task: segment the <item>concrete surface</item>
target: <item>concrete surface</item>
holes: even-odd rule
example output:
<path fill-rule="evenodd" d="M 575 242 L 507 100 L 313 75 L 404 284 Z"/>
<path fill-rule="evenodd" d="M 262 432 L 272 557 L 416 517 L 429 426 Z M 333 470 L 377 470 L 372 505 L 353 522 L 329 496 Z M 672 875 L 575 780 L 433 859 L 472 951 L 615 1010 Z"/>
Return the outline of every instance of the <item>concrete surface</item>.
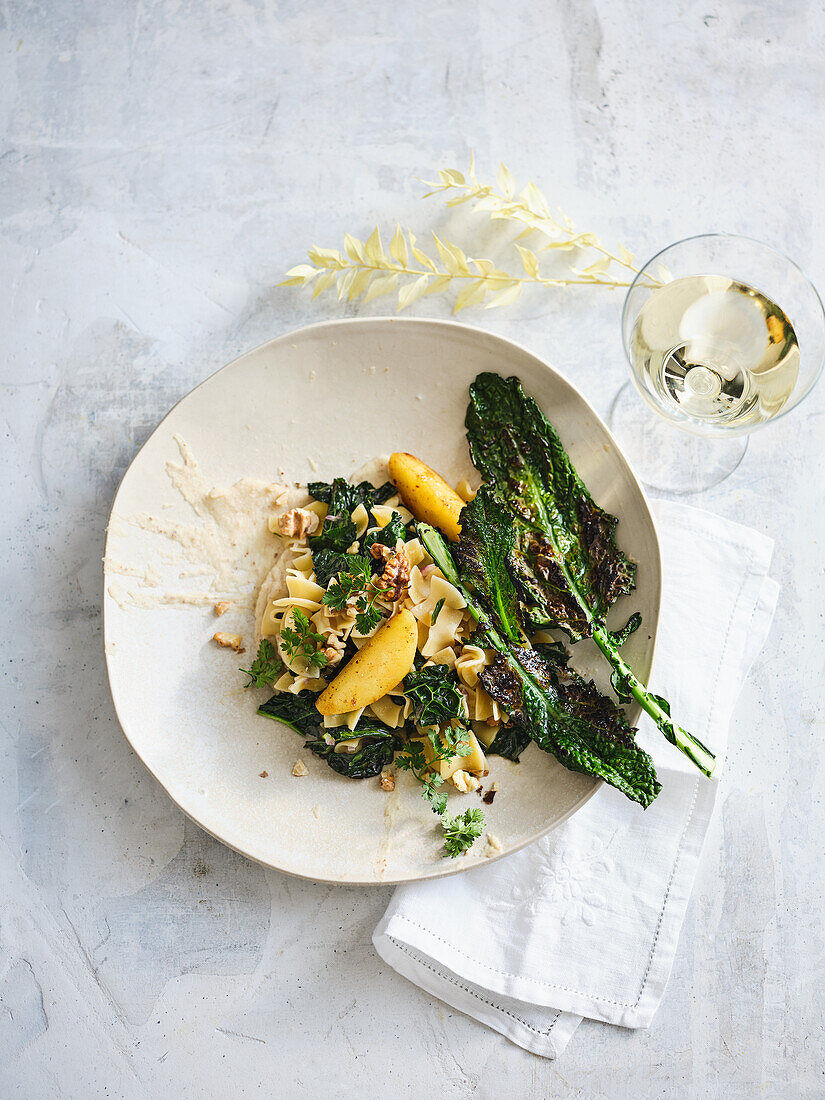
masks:
<path fill-rule="evenodd" d="M 311 886 L 248 863 L 188 824 L 128 749 L 113 714 L 103 664 L 99 614 L 104 526 L 115 486 L 138 447 L 171 404 L 236 353 L 307 321 L 340 315 L 335 302 L 272 287 L 312 242 L 329 245 L 401 219 L 422 234 L 440 225 L 473 250 L 472 218 L 447 222 L 413 177 L 476 156 L 486 175 L 503 158 L 521 180 L 531 175 L 578 223 L 645 255 L 684 235 L 720 228 L 754 235 L 784 246 L 825 289 L 825 218 L 822 211 L 825 13 L 820 3 L 582 1 L 445 3 L 90 0 L 2 5 L 0 213 L 2 220 L 2 534 L 4 625 L 0 786 L 0 1095 L 25 1097 L 154 1096 L 811 1097 L 825 1094 L 823 1034 L 823 502 L 823 385 L 792 415 L 756 436 L 737 474 L 695 503 L 763 530 L 777 540 L 774 574 L 784 585 L 774 631 L 738 705 L 722 796 L 667 996 L 650 1031 L 633 1033 L 585 1022 L 558 1063 L 542 1061 L 426 996 L 380 964 L 369 943 L 390 891 Z M 591 290 L 528 295 L 508 312 L 467 311 L 462 318 L 516 338 L 553 360 L 605 414 L 625 378 L 618 331 L 620 294 Z M 412 315 L 448 316 L 448 301 L 427 297 Z"/>

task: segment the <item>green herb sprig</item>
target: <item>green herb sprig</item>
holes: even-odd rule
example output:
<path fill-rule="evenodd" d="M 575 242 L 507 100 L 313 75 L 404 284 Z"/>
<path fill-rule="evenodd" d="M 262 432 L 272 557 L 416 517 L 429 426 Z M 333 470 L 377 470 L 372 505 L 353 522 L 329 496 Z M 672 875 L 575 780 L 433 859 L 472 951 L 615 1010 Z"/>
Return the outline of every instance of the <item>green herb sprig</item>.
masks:
<path fill-rule="evenodd" d="M 483 831 L 485 824 L 484 812 L 477 808 L 471 808 L 458 815 L 451 817 L 447 815 L 442 818 L 442 823 L 446 853 L 450 858 L 455 858 L 468 850 Z"/>
<path fill-rule="evenodd" d="M 282 664 L 275 647 L 268 639 L 261 639 L 255 660 L 249 669 L 239 669 L 249 677 L 246 687 L 263 687 L 272 684 L 282 669 Z"/>
<path fill-rule="evenodd" d="M 382 588 L 371 581 L 370 561 L 356 558 L 351 571 L 339 573 L 337 580 L 332 582 L 322 598 L 322 603 L 333 610 L 342 611 L 346 608 L 348 601 L 355 596 L 355 608 L 356 612 L 355 625 L 359 634 L 366 635 L 378 624 L 382 616 L 380 609 L 375 605 L 378 597 L 387 593 L 391 590 Z"/>
<path fill-rule="evenodd" d="M 313 631 L 311 621 L 300 608 L 294 607 L 289 615 L 295 629 L 288 626 L 281 627 L 281 643 L 291 660 L 299 656 L 305 658 L 308 664 L 320 671 L 328 664 L 328 659 L 320 649 L 326 642 L 323 636 Z"/>
<path fill-rule="evenodd" d="M 431 747 L 432 753 L 430 760 L 426 757 L 423 739 L 409 740 L 396 758 L 396 763 L 399 768 L 410 771 L 422 785 L 422 797 L 430 803 L 434 812 L 440 815 L 444 813 L 447 801 L 445 793 L 439 789 L 444 782 L 437 765 L 440 761 L 450 759 L 455 756 L 463 757 L 469 755 L 472 751 L 466 727 L 457 724 L 456 728 L 448 725 L 441 734 L 436 730 L 429 730 L 425 736 Z"/>

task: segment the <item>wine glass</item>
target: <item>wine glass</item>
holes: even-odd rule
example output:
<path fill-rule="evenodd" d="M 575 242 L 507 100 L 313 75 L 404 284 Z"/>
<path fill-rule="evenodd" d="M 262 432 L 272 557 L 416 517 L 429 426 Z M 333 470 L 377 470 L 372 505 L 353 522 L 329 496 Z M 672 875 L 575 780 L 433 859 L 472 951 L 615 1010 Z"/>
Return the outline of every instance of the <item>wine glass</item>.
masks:
<path fill-rule="evenodd" d="M 638 475 L 649 487 L 674 494 L 687 494 L 715 486 L 734 471 L 745 455 L 749 433 L 786 414 L 805 397 L 819 377 L 825 357 L 825 310 L 816 290 L 798 266 L 779 251 L 750 238 L 724 234 L 689 237 L 661 251 L 645 264 L 626 293 L 621 330 L 632 382 L 621 389 L 610 412 L 611 429 Z M 660 416 L 654 420 L 647 413 L 637 394 Z"/>

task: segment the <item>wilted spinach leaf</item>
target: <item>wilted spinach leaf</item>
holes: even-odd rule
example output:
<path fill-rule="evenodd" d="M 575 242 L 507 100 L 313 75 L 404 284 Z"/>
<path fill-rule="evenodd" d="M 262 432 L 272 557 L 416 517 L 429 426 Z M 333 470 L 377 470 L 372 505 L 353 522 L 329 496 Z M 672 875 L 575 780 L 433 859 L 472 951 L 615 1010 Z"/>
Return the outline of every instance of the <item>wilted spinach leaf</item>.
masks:
<path fill-rule="evenodd" d="M 363 738 L 359 749 L 353 753 L 335 751 L 335 745 L 330 745 L 321 737 L 306 742 L 304 747 L 326 760 L 327 764 L 339 774 L 353 779 L 368 778 L 379 774 L 382 770 L 393 762 L 395 753 L 400 744 L 394 731 L 376 719 L 370 718 L 359 720 L 354 731 L 327 731 L 337 734 L 337 741 L 358 737 Z"/>
<path fill-rule="evenodd" d="M 373 544 L 378 543 L 394 549 L 399 539 L 406 540 L 406 528 L 400 513 L 394 511 L 388 523 L 379 531 L 367 531 L 362 540 L 361 547 L 364 552 L 368 551 Z"/>
<path fill-rule="evenodd" d="M 295 694 L 283 692 L 274 695 L 258 708 L 258 714 L 284 723 L 306 738 L 316 735 L 321 724 L 321 717 L 315 705 L 318 695 L 310 691 L 306 690 Z"/>
<path fill-rule="evenodd" d="M 362 555 L 341 553 L 324 547 L 312 547 L 313 564 L 317 583 L 325 589 L 331 579 L 342 572 L 350 574 L 355 571 L 363 571 L 365 565 L 370 567 L 370 560 Z"/>
<path fill-rule="evenodd" d="M 358 504 L 363 504 L 368 511 L 374 504 L 383 504 L 398 492 L 389 481 L 378 488 L 365 480 L 355 485 L 343 478 L 336 478 L 332 483 L 312 482 L 308 484 L 308 492 L 314 499 L 327 504 L 330 513 L 337 515 L 349 515 Z"/>

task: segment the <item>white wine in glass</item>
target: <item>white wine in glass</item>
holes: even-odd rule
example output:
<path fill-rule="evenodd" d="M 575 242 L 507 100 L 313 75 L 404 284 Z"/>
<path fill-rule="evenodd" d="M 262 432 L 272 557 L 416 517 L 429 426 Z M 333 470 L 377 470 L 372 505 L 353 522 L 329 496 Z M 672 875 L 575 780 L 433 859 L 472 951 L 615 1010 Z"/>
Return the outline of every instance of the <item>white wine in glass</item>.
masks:
<path fill-rule="evenodd" d="M 611 426 L 634 467 L 647 485 L 674 493 L 696 492 L 718 483 L 735 469 L 746 451 L 746 434 L 790 410 L 808 393 L 820 372 L 825 354 L 825 313 L 816 291 L 798 267 L 776 250 L 751 239 L 722 235 L 690 238 L 669 247 L 645 265 L 628 291 L 623 318 L 624 343 L 635 389 L 664 420 L 650 421 L 629 387 L 620 393 L 611 411 Z"/>
<path fill-rule="evenodd" d="M 799 346 L 792 323 L 781 308 L 758 290 L 718 274 L 680 278 L 655 290 L 641 310 L 633 328 L 630 349 L 635 371 L 667 401 L 674 403 L 681 412 L 706 424 L 709 428 L 761 423 L 780 411 L 792 393 L 799 376 Z"/>

